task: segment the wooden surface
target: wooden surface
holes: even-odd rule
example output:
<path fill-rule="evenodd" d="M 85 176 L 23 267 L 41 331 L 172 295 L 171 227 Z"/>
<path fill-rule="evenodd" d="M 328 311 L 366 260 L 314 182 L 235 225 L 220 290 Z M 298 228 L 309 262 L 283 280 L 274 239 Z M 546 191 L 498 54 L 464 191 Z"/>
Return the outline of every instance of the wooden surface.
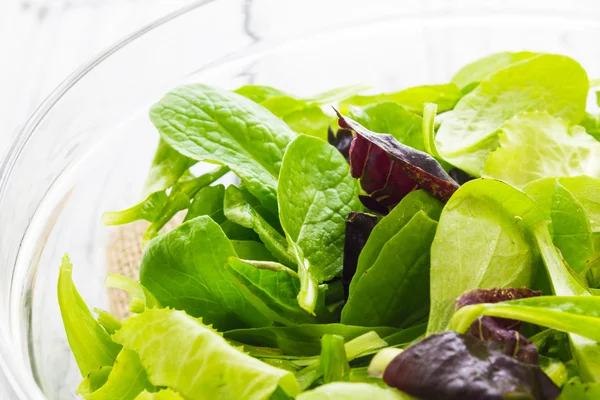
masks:
<path fill-rule="evenodd" d="M 59 83 L 69 76 L 74 70 L 121 39 L 155 20 L 188 4 L 194 0 L 0 0 L 0 127 L 0 159 L 18 130 L 35 109 Z"/>

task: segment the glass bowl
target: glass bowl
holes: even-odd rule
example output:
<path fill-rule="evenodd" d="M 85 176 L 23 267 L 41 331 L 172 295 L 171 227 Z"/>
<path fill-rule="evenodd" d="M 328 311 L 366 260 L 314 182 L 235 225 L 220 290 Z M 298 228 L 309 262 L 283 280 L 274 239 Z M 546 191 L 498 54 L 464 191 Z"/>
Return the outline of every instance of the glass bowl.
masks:
<path fill-rule="evenodd" d="M 600 49 L 594 41 L 600 36 L 599 9 L 595 1 L 549 1 L 541 2 L 463 0 L 459 1 L 317 1 L 220 0 L 197 3 L 150 26 L 115 46 L 65 81 L 30 118 L 0 168 L 0 399 L 75 399 L 74 390 L 80 379 L 63 330 L 55 291 L 61 256 L 68 251 L 74 264 L 74 280 L 89 306 L 105 308 L 108 301 L 103 282 L 107 267 L 105 251 L 111 229 L 99 224 L 102 211 L 127 207 L 137 199 L 158 138 L 147 116 L 149 106 L 171 87 L 191 81 L 232 88 L 251 83 L 271 85 L 299 95 L 308 95 L 338 86 L 361 82 L 372 84 L 374 91 L 391 91 L 424 83 L 445 83 L 460 66 L 484 55 L 502 50 L 528 50 L 566 54 L 580 61 L 594 79 L 600 77 Z"/>

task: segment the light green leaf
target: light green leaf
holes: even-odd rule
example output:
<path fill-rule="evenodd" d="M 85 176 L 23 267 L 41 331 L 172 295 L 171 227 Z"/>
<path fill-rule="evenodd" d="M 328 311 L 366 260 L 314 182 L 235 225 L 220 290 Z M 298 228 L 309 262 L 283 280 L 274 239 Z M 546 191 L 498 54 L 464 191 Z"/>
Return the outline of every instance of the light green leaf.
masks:
<path fill-rule="evenodd" d="M 551 222 L 550 229 L 554 243 L 560 250 L 562 255 L 573 270 L 584 277 L 587 269 L 591 266 L 589 262 L 594 254 L 593 236 L 588 216 L 585 210 L 574 195 L 569 191 L 555 178 L 547 178 L 532 182 L 523 189 L 526 194 L 537 202 L 545 220 Z"/>
<path fill-rule="evenodd" d="M 314 356 L 320 354 L 321 348 L 321 337 L 326 334 L 340 335 L 347 341 L 358 337 L 366 333 L 373 331 L 377 333 L 380 337 L 387 337 L 398 332 L 398 328 L 384 327 L 369 327 L 351 326 L 340 324 L 303 324 L 291 327 L 270 327 L 251 329 L 241 329 L 228 331 L 223 334 L 226 339 L 249 345 L 273 348 L 279 348 L 285 355 L 300 356 Z M 409 334 L 403 339 L 409 341 L 419 336 L 423 331 L 412 331 L 406 330 Z"/>
<path fill-rule="evenodd" d="M 365 383 L 343 382 L 336 382 L 324 385 L 312 390 L 302 393 L 296 400 L 337 400 L 341 399 L 348 400 L 362 400 L 366 399 L 377 400 L 410 400 L 415 398 L 407 394 L 401 392 L 393 388 L 384 388 L 378 385 Z"/>
<path fill-rule="evenodd" d="M 147 197 L 156 192 L 160 192 L 172 187 L 188 169 L 197 162 L 181 154 L 168 145 L 163 139 L 160 139 L 145 183 L 142 196 Z"/>
<path fill-rule="evenodd" d="M 460 100 L 450 115 L 443 122 L 436 137 L 437 149 L 446 161 L 474 176 L 482 176 L 484 164 L 490 152 L 498 146 L 498 130 L 506 121 L 523 112 L 532 110 L 544 112 L 577 124 L 584 116 L 588 87 L 588 80 L 586 72 L 576 61 L 564 56 L 548 54 L 538 54 L 497 72 L 482 81 L 479 86 Z"/>
<path fill-rule="evenodd" d="M 500 147 L 490 153 L 489 157 L 484 166 L 485 175 L 506 181 L 517 187 L 522 187 L 532 181 L 545 177 L 585 175 L 600 177 L 600 143 L 590 136 L 580 126 L 569 126 L 568 122 L 544 113 L 523 113 L 511 119 L 504 124 L 498 134 Z"/>
<path fill-rule="evenodd" d="M 69 345 L 74 356 L 82 376 L 85 377 L 102 366 L 112 366 L 121 350 L 121 346 L 113 342 L 107 332 L 94 318 L 76 289 L 72 280 L 72 265 L 67 254 L 62 258 L 58 283 L 58 299 L 62 318 Z"/>
<path fill-rule="evenodd" d="M 284 96 L 288 96 L 289 94 L 278 89 L 269 86 L 261 85 L 245 85 L 235 90 L 234 92 L 248 98 L 256 103 L 260 103 L 272 97 Z"/>
<path fill-rule="evenodd" d="M 340 102 L 341 113 L 345 113 L 345 109 L 349 106 L 364 106 L 377 103 L 390 102 L 396 103 L 402 106 L 407 110 L 417 114 L 422 114 L 424 103 L 434 103 L 438 105 L 438 112 L 441 113 L 453 109 L 455 105 L 462 95 L 458 87 L 454 83 L 439 85 L 427 85 L 408 88 L 394 93 L 365 96 L 354 96 Z"/>
<path fill-rule="evenodd" d="M 157 219 L 161 216 L 163 208 L 164 208 L 168 201 L 168 196 L 165 191 L 160 191 L 158 192 L 152 193 L 145 199 L 139 203 L 125 210 L 105 212 L 102 216 L 102 223 L 105 225 L 118 225 L 127 224 L 139 220 L 145 220 L 151 222 Z"/>
<path fill-rule="evenodd" d="M 442 212 L 435 237 L 431 249 L 431 281 L 430 285 L 431 301 L 428 329 L 428 334 L 444 331 L 453 313 L 455 300 L 466 291 L 478 288 L 511 287 L 529 286 L 536 271 L 536 253 L 528 237 L 524 221 L 536 208 L 536 203 L 522 192 L 505 183 L 488 179 L 481 179 L 467 182 L 452 196 Z"/>
<path fill-rule="evenodd" d="M 317 284 L 330 279 L 341 273 L 345 226 L 345 221 L 349 212 L 360 208 L 358 197 L 358 183 L 350 176 L 349 165 L 336 148 L 316 138 L 300 135 L 289 147 L 285 154 L 279 180 L 278 195 L 280 220 L 289 244 L 297 259 L 301 288 L 298 298 L 300 306 L 310 313 L 314 313 L 317 297 Z"/>
<path fill-rule="evenodd" d="M 290 372 L 270 366 L 250 356 L 231 346 L 217 333 L 197 319 L 191 317 L 181 311 L 162 309 L 147 309 L 144 313 L 133 316 L 124 321 L 121 329 L 113 335 L 113 339 L 127 348 L 137 352 L 151 382 L 157 386 L 166 386 L 181 394 L 183 398 L 238 399 L 268 399 L 279 385 L 289 396 L 296 396 L 299 391 L 298 383 Z"/>
<path fill-rule="evenodd" d="M 419 211 L 406 225 L 385 244 L 374 264 L 368 268 L 350 293 L 347 304 L 343 307 L 341 322 L 345 324 L 367 326 L 388 326 L 407 327 L 427 317 L 429 306 L 429 251 L 436 231 L 437 223 L 427 216 L 425 212 Z"/>
<path fill-rule="evenodd" d="M 153 386 L 148 380 L 145 370 L 141 364 L 138 356 L 136 352 L 128 349 L 122 349 L 117 357 L 113 367 L 111 367 L 105 381 L 99 386 L 97 382 L 93 382 L 94 371 L 85 378 L 78 388 L 76 392 L 86 400 L 135 400 L 141 392 L 145 390 L 152 390 Z M 96 370 L 101 374 L 105 374 L 106 366 L 102 371 Z"/>
<path fill-rule="evenodd" d="M 566 383 L 563 387 L 560 395 L 558 400 L 595 400 L 600 398 L 600 383 L 584 383 L 579 380 L 574 380 Z"/>
<path fill-rule="evenodd" d="M 224 211 L 225 215 L 229 220 L 246 228 L 254 230 L 258 235 L 261 240 L 274 257 L 287 266 L 295 267 L 296 261 L 292 255 L 288 251 L 286 239 L 261 216 L 251 205 L 247 200 L 242 192 L 236 186 L 230 186 L 225 190 L 224 205 Z"/>
<path fill-rule="evenodd" d="M 425 152 L 422 133 L 422 118 L 418 115 L 412 112 L 408 111 L 402 106 L 396 103 L 390 102 L 384 102 L 368 105 L 361 107 L 351 106 L 349 109 L 349 116 L 360 124 L 373 132 L 388 133 L 395 137 L 397 140 L 406 145 Z"/>
<path fill-rule="evenodd" d="M 385 244 L 395 235 L 411 220 L 414 215 L 420 211 L 424 211 L 431 219 L 438 220 L 443 207 L 441 202 L 423 190 L 416 190 L 409 193 L 394 207 L 390 213 L 379 221 L 371 233 L 359 256 L 357 269 L 350 285 L 350 292 L 353 292 L 366 271 L 375 263 Z"/>
<path fill-rule="evenodd" d="M 587 133 L 591 136 L 598 141 L 600 141 L 600 114 L 594 115 L 587 112 L 582 120 L 581 119 L 580 125 L 583 126 Z"/>
<path fill-rule="evenodd" d="M 266 261 L 276 261 L 275 257 L 272 254 L 265 246 L 262 242 L 249 240 L 230 240 L 239 258 L 247 260 Z"/>
<path fill-rule="evenodd" d="M 552 286 L 553 293 L 558 296 L 579 296 L 583 298 L 593 297 L 579 278 L 568 269 L 553 243 L 548 230 L 543 221 L 534 226 L 534 234 Z M 597 339 L 579 336 L 579 332 L 569 333 L 569 338 L 573 355 L 577 363 L 580 374 L 588 380 L 600 382 L 600 346 Z M 596 322 L 600 330 L 600 318 Z M 585 323 L 581 321 L 578 323 Z"/>
<path fill-rule="evenodd" d="M 325 334 L 321 340 L 321 355 L 319 360 L 321 371 L 323 375 L 323 380 L 325 384 L 332 382 L 343 381 L 349 381 L 350 369 L 344 345 L 344 337 L 337 335 Z"/>
<path fill-rule="evenodd" d="M 159 231 L 174 217 L 177 212 L 188 208 L 193 197 L 203 188 L 211 184 L 224 175 L 229 172 L 229 168 L 224 165 L 212 171 L 197 177 L 192 176 L 191 173 L 189 177 L 181 178 L 173 187 L 169 194 L 168 199 L 160 214 L 160 216 L 153 221 L 144 234 L 143 238 L 144 242 L 150 240 L 158 235 Z"/>
<path fill-rule="evenodd" d="M 116 289 L 120 289 L 128 292 L 130 299 L 129 304 L 131 312 L 136 313 L 143 312 L 145 308 L 149 308 L 158 307 L 159 305 L 157 301 L 152 294 L 143 287 L 137 282 L 125 276 L 117 274 L 108 274 L 105 280 L 105 286 Z"/>
<path fill-rule="evenodd" d="M 594 296 L 542 296 L 496 303 L 487 303 L 465 306 L 456 311 L 450 322 L 449 328 L 463 334 L 476 319 L 482 316 L 488 316 L 518 320 L 566 332 L 574 333 L 596 341 L 600 341 L 600 297 Z"/>
<path fill-rule="evenodd" d="M 321 291 L 316 309 L 317 318 L 305 312 L 298 304 L 296 298 L 300 288 L 300 281 L 296 273 L 283 265 L 272 262 L 247 261 L 234 258 L 230 258 L 225 266 L 235 280 L 237 287 L 247 300 L 271 320 L 284 325 L 293 325 L 303 323 L 310 323 L 331 321 L 334 315 L 328 312 L 325 306 L 325 298 L 324 291 Z"/>
<path fill-rule="evenodd" d="M 518 52 L 514 53 L 508 52 L 502 52 L 490 55 L 475 61 L 461 68 L 454 76 L 451 81 L 462 89 L 473 84 L 477 84 L 491 75 L 501 70 L 514 65 L 537 55 L 536 53 L 528 52 Z"/>
<path fill-rule="evenodd" d="M 209 217 L 219 224 L 222 224 L 226 219 L 223 210 L 223 206 L 225 187 L 221 184 L 217 185 L 207 186 L 200 189 L 193 198 L 186 215 L 184 221 L 188 221 L 197 217 L 205 215 Z"/>
<path fill-rule="evenodd" d="M 168 388 L 167 389 L 163 389 L 157 392 L 151 392 L 145 391 L 139 394 L 134 400 L 186 400 L 176 392 Z"/>
<path fill-rule="evenodd" d="M 296 135 L 286 124 L 267 110 L 241 95 L 198 84 L 193 84 L 180 87 L 167 94 L 151 108 L 150 116 L 162 137 L 168 144 L 183 155 L 199 161 L 208 160 L 226 165 L 247 185 L 248 190 L 269 208 L 276 208 L 276 195 L 277 179 L 284 151 Z"/>
<path fill-rule="evenodd" d="M 140 270 L 140 283 L 149 290 L 162 305 L 186 311 L 192 316 L 203 317 L 205 322 L 223 330 L 245 327 L 267 326 L 272 322 L 250 305 L 232 281 L 224 266 L 230 257 L 238 257 L 233 246 L 218 224 L 206 216 L 200 216 L 153 240 L 149 243 L 143 255 Z"/>

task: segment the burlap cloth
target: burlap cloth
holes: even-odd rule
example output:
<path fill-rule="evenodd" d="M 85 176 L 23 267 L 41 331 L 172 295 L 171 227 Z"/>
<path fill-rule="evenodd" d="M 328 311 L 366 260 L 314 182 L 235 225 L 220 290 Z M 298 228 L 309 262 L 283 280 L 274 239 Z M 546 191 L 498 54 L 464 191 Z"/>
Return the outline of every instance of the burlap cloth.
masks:
<path fill-rule="evenodd" d="M 149 224 L 147 221 L 137 221 L 131 224 L 113 227 L 111 232 L 106 254 L 107 268 L 108 273 L 113 273 L 120 274 L 135 280 L 139 282 L 139 268 L 143 250 L 141 243 L 142 237 Z M 108 288 L 109 304 L 109 309 L 111 313 L 119 318 L 123 318 L 130 315 L 128 303 L 129 299 L 128 293 L 124 291 L 116 289 Z M 183 220 L 185 213 L 178 213 L 161 231 L 163 233 L 179 225 Z"/>

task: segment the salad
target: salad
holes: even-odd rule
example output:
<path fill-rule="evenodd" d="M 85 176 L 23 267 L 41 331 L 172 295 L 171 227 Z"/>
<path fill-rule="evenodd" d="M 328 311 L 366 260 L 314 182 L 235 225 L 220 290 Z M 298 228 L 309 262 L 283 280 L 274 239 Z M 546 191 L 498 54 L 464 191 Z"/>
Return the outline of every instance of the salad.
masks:
<path fill-rule="evenodd" d="M 73 285 L 71 261 L 65 255 L 60 271 L 57 294 L 68 340 L 83 379 L 76 392 L 85 399 L 541 399 L 600 399 L 600 117 L 585 111 L 593 83 L 579 63 L 567 56 L 527 52 L 493 54 L 465 66 L 446 84 L 413 87 L 393 93 L 364 95 L 364 85 L 339 88 L 305 99 L 271 87 L 251 85 L 228 91 L 196 83 L 174 89 L 152 106 L 149 116 L 161 136 L 145 185 L 143 201 L 125 210 L 105 213 L 102 220 L 108 226 L 148 220 L 138 281 L 109 273 L 105 285 L 129 292 L 130 317 L 118 318 L 105 310 L 90 311 Z M 176 214 L 185 212 L 185 221 L 165 234 L 162 229 Z M 215 182 L 227 174 L 236 176 L 240 183 L 227 186 Z M 215 164 L 212 172 L 196 174 L 197 163 Z"/>

